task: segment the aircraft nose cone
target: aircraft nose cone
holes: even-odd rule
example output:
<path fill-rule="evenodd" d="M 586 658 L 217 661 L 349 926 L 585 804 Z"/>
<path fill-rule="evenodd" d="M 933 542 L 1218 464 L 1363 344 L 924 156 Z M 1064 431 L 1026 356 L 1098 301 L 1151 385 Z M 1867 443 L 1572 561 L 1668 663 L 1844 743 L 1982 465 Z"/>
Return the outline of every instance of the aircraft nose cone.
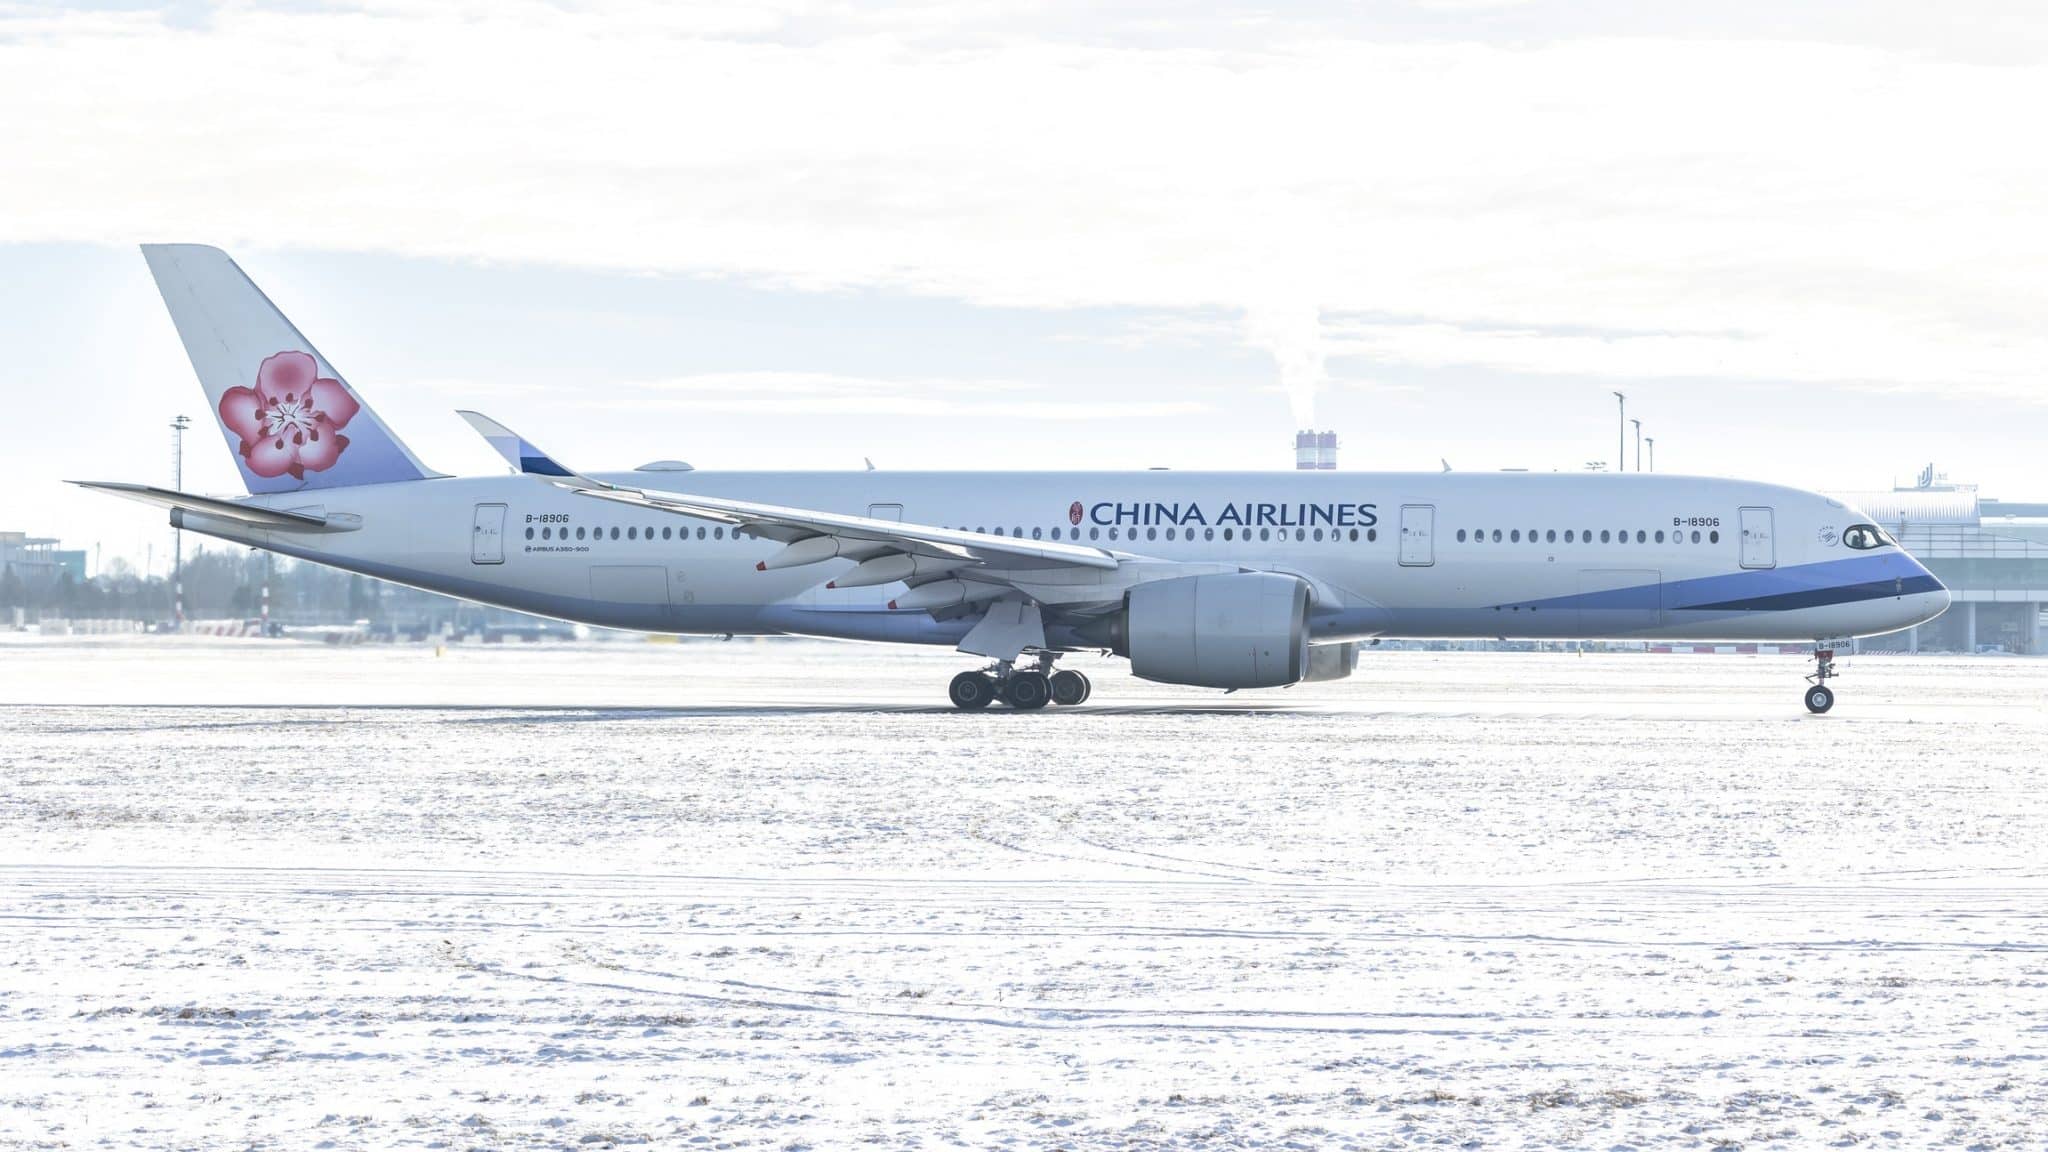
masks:
<path fill-rule="evenodd" d="M 1921 613 L 1915 623 L 1925 623 L 1938 617 L 1950 607 L 1952 599 L 1952 591 L 1916 559 L 1911 561 L 1919 579 L 1916 581 L 1924 590 L 1918 598 Z"/>

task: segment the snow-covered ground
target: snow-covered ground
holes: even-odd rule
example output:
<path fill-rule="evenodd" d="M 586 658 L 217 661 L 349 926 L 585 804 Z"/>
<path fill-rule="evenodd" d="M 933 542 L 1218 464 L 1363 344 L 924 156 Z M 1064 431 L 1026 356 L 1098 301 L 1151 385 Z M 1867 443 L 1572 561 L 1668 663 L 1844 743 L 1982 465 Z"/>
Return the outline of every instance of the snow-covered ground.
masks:
<path fill-rule="evenodd" d="M 1866 657 L 1850 662 L 1834 715 L 1803 714 L 1799 657 L 1369 653 L 1353 681 L 1231 696 L 1143 685 L 1090 658 L 1096 699 L 1080 710 L 961 715 L 936 707 L 958 655 L 799 642 L 337 649 L 272 640 L 0 639 L 0 1147 L 277 1147 L 1267 1147 L 2044 1147 L 2048 1139 L 2048 660 Z"/>

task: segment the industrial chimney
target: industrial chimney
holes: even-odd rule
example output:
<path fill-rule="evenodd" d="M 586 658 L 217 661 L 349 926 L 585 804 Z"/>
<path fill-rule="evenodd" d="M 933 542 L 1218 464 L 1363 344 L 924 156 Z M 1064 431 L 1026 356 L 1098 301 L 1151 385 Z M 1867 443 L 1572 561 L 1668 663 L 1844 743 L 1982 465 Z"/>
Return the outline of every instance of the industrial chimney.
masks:
<path fill-rule="evenodd" d="M 1323 431 L 1316 435 L 1317 458 L 1316 467 L 1319 470 L 1335 470 L 1337 466 L 1338 437 L 1334 431 Z"/>
<path fill-rule="evenodd" d="M 1295 440 L 1296 470 L 1316 470 L 1319 466 L 1319 456 L 1316 432 L 1307 430 L 1297 432 Z"/>

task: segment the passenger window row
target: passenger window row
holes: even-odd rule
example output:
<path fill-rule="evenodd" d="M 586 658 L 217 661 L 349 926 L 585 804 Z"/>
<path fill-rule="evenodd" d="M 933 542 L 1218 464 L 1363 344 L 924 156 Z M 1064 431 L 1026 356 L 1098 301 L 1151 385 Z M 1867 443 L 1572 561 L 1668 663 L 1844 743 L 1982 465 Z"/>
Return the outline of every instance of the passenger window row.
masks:
<path fill-rule="evenodd" d="M 571 529 L 566 526 L 561 527 L 543 526 L 537 530 L 530 526 L 525 529 L 525 539 L 532 540 L 571 539 Z M 656 529 L 650 526 L 643 529 L 637 526 L 623 528 L 623 539 L 654 541 L 657 537 Z M 727 533 L 723 526 L 706 527 L 697 525 L 694 538 L 698 540 L 710 539 L 724 540 Z M 692 530 L 687 526 L 677 529 L 665 525 L 659 531 L 659 540 L 690 539 Z M 607 539 L 606 528 L 589 529 L 589 540 Z M 618 526 L 610 526 L 608 539 L 616 541 L 622 539 L 622 529 Z M 586 540 L 586 527 L 578 526 L 573 531 L 573 539 Z M 731 535 L 736 539 L 740 536 L 740 529 L 734 528 Z"/>
<path fill-rule="evenodd" d="M 1558 543 L 1560 534 L 1556 529 L 1542 530 L 1530 529 L 1525 533 L 1519 529 L 1496 529 L 1470 530 L 1469 538 L 1472 543 Z M 1631 543 L 1631 531 L 1602 529 L 1597 532 L 1597 543 Z M 1649 531 L 1638 529 L 1633 531 L 1633 542 L 1638 544 L 1651 543 L 1663 544 L 1668 540 L 1665 530 Z M 1595 530 L 1567 530 L 1562 533 L 1562 543 L 1596 543 Z M 1696 529 L 1690 532 L 1690 543 L 1719 544 L 1719 530 L 1710 530 L 1704 534 Z M 1669 543 L 1687 543 L 1686 532 L 1674 530 L 1669 533 Z M 1468 542 L 1468 530 L 1460 528 L 1456 533 L 1457 543 Z"/>
<path fill-rule="evenodd" d="M 1140 541 L 1167 541 L 1195 541 L 1199 530 L 1201 540 L 1253 541 L 1255 529 L 1227 527 L 1112 527 L 1089 526 L 1086 539 Z M 691 527 L 609 527 L 527 526 L 524 533 L 527 540 L 687 540 L 693 537 Z M 1377 528 L 1295 528 L 1291 529 L 1296 542 L 1378 542 Z M 1033 527 L 1028 531 L 1029 539 L 1082 540 L 1081 528 Z M 962 527 L 958 531 L 1024 538 L 1027 533 L 1023 527 Z M 724 526 L 696 526 L 694 539 L 724 540 L 728 534 Z M 1257 528 L 1257 541 L 1287 540 L 1289 528 Z M 730 536 L 738 540 L 742 529 L 733 528 Z M 1462 530 L 1458 539 L 1466 539 Z"/>
<path fill-rule="evenodd" d="M 1362 539 L 1367 542 L 1377 542 L 1377 529 L 1305 528 L 1293 528 L 1293 539 L 1299 542 L 1356 542 Z M 1174 540 L 1196 541 L 1198 528 L 1155 527 L 1142 528 L 1144 541 Z M 1214 541 L 1220 536 L 1223 541 L 1253 540 L 1253 528 L 1204 527 L 1199 529 L 1203 541 Z M 1106 530 L 1108 540 L 1140 541 L 1140 527 L 1128 526 L 1121 534 L 1118 527 L 1091 526 L 1087 530 L 1087 540 L 1102 540 Z M 1023 527 L 969 527 L 957 526 L 957 531 L 1024 538 L 1026 531 Z M 1056 526 L 1049 529 L 1049 538 L 1055 541 L 1066 539 L 1077 541 L 1082 540 L 1082 528 L 1065 529 Z M 1279 540 L 1287 539 L 1288 529 L 1259 528 L 1257 539 L 1263 541 L 1272 540 L 1277 530 Z M 1034 527 L 1029 530 L 1029 537 L 1035 540 L 1047 538 L 1048 529 Z"/>

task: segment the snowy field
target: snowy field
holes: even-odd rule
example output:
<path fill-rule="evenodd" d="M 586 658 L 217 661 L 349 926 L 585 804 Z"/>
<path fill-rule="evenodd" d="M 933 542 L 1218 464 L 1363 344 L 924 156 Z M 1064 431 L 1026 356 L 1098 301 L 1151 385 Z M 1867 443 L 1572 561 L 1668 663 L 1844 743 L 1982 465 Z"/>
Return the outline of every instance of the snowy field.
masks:
<path fill-rule="evenodd" d="M 1582 1147 L 1593 1148 L 2048 1148 L 2048 660 L 1871 656 L 1848 661 L 1833 715 L 1804 714 L 1800 657 L 1368 653 L 1351 682 L 1231 696 L 1146 686 L 1091 658 L 1096 697 L 1082 710 L 961 715 L 936 706 L 962 656 L 816 643 L 324 648 L 274 640 L 3 638 L 0 657 L 0 1147 L 287 1148 L 1185 1148 Z"/>

